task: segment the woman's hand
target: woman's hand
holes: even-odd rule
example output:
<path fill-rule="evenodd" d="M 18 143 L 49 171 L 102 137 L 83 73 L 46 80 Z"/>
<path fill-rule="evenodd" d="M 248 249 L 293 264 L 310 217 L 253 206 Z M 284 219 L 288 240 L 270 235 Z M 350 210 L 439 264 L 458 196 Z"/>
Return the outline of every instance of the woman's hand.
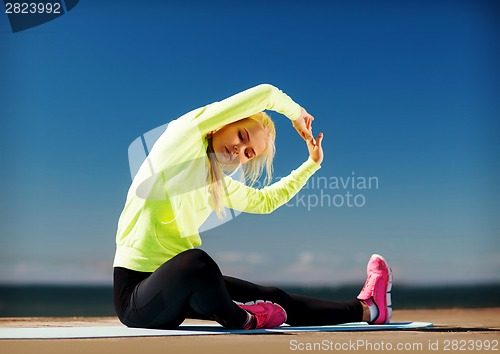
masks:
<path fill-rule="evenodd" d="M 294 127 L 302 138 L 306 141 L 309 152 L 310 158 L 318 164 L 321 164 L 323 160 L 323 150 L 321 145 L 323 138 L 323 133 L 320 133 L 315 140 L 312 131 L 312 122 L 315 118 L 307 112 L 303 107 L 302 109 L 301 115 L 299 118 L 292 122 Z"/>
<path fill-rule="evenodd" d="M 307 140 L 307 145 L 311 159 L 317 163 L 317 164 L 321 165 L 321 164 L 323 160 L 323 151 L 322 147 L 323 133 L 319 133 L 317 138 L 316 138 L 315 142 L 311 140 Z"/>
<path fill-rule="evenodd" d="M 299 118 L 293 121 L 292 122 L 293 126 L 297 131 L 300 136 L 307 142 L 311 141 L 315 144 L 314 138 L 313 134 L 312 136 L 311 124 L 314 119 L 314 117 L 308 113 L 305 109 L 301 107 L 301 114 Z"/>
<path fill-rule="evenodd" d="M 321 164 L 323 160 L 323 151 L 322 147 L 323 133 L 320 133 L 316 139 L 308 140 L 306 140 L 307 145 L 311 159 L 317 163 L 317 164 L 321 165 Z M 311 120 L 307 120 L 306 127 L 311 134 L 312 136 L 312 122 Z"/>

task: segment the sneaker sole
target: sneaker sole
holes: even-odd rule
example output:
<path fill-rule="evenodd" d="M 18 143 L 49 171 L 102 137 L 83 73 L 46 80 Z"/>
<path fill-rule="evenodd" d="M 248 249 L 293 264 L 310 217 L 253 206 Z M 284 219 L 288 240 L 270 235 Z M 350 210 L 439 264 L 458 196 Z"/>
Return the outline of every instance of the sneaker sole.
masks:
<path fill-rule="evenodd" d="M 389 280 L 387 285 L 386 294 L 386 301 L 385 312 L 386 318 L 384 322 L 382 323 L 390 323 L 390 322 L 392 315 L 392 301 L 391 294 L 393 277 L 391 268 L 388 264 L 384 257 L 378 254 L 374 254 L 370 257 L 372 258 L 373 257 L 381 259 L 387 267 L 389 275 Z M 380 313 L 380 309 L 378 309 L 379 311 L 379 315 Z M 375 305 L 377 304 L 374 301 Z"/>

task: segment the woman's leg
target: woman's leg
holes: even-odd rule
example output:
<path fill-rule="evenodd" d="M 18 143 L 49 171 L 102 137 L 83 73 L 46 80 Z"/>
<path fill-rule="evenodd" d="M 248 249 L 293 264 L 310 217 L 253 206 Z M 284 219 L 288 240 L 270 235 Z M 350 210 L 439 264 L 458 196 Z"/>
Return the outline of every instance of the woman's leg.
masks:
<path fill-rule="evenodd" d="M 362 321 L 363 315 L 363 308 L 359 300 L 344 302 L 337 302 L 322 300 L 310 297 L 286 293 L 286 292 L 276 287 L 262 286 L 229 276 L 224 276 L 226 287 L 233 300 L 240 302 L 254 301 L 259 299 L 271 301 L 280 305 L 284 308 L 287 313 L 287 324 L 295 326 L 332 325 L 342 323 Z"/>
<path fill-rule="evenodd" d="M 175 328 L 182 323 L 185 318 L 189 317 L 204 318 L 214 320 L 229 328 L 241 328 L 247 319 L 247 313 L 235 304 L 228 293 L 224 279 L 216 263 L 203 251 L 194 249 L 183 252 L 165 263 L 145 279 L 139 282 L 131 291 L 127 301 L 118 301 L 117 312 L 122 322 L 127 325 L 133 327 L 160 328 Z M 115 289 L 127 288 L 122 284 L 115 284 Z"/>

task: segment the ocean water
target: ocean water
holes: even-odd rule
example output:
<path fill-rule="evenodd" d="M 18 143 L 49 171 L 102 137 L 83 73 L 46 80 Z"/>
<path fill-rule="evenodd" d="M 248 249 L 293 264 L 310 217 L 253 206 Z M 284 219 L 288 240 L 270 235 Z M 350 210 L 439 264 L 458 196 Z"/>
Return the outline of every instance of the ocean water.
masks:
<path fill-rule="evenodd" d="M 81 316 L 85 317 L 98 316 L 114 316 L 113 297 L 112 287 L 96 286 L 14 286 L 0 285 L 0 317 L 66 317 Z M 407 286 L 398 286 L 392 290 L 393 309 L 425 309 L 448 308 L 473 308 L 500 307 L 500 284 L 490 284 L 488 285 L 411 287 Z M 360 290 L 358 286 L 326 287 L 280 286 L 284 291 L 326 299 L 341 301 L 354 299 Z"/>

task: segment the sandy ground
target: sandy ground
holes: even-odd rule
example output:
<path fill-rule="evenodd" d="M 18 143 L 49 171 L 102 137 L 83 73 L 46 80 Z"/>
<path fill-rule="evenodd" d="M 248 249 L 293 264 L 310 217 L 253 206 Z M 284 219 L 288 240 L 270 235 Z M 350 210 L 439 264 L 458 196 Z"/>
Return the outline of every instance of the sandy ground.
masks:
<path fill-rule="evenodd" d="M 394 352 L 443 353 L 466 352 L 483 352 L 500 353 L 500 308 L 487 309 L 407 310 L 394 311 L 393 321 L 415 321 L 432 322 L 436 326 L 427 329 L 379 332 L 348 332 L 248 335 L 213 335 L 178 337 L 149 337 L 53 340 L 0 340 L 0 354 L 33 353 L 66 353 L 70 354 L 89 353 L 132 353 L 136 354 L 157 353 L 222 353 L 251 354 L 308 352 Z M 0 318 L 0 327 L 56 327 L 79 326 L 114 326 L 120 324 L 116 318 Z M 199 323 L 202 321 L 187 321 L 191 323 Z"/>

